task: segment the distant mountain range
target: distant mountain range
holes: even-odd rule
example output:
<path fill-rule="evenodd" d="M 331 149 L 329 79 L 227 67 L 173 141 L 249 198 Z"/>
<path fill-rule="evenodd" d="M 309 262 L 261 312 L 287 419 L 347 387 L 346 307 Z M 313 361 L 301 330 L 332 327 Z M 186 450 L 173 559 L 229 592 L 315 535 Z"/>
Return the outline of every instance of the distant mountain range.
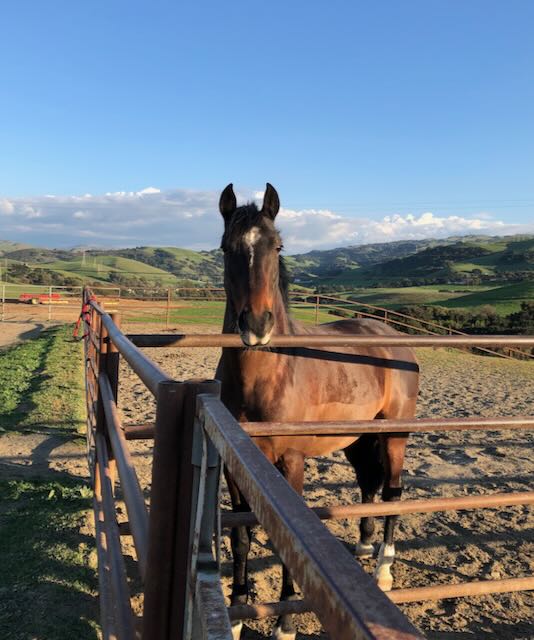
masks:
<path fill-rule="evenodd" d="M 504 237 L 474 236 L 451 237 L 444 240 L 418 240 L 371 244 L 316 251 L 285 257 L 295 285 L 316 290 L 335 290 L 374 286 L 415 286 L 425 284 L 480 282 L 503 283 L 530 280 L 534 277 L 534 236 L 520 235 Z M 13 282 L 60 283 L 102 282 L 134 286 L 221 286 L 223 267 L 221 250 L 194 251 L 172 247 L 139 247 L 128 249 L 105 250 L 76 248 L 71 250 L 39 248 L 0 239 L 0 250 L 2 273 L 8 266 L 8 280 Z"/>

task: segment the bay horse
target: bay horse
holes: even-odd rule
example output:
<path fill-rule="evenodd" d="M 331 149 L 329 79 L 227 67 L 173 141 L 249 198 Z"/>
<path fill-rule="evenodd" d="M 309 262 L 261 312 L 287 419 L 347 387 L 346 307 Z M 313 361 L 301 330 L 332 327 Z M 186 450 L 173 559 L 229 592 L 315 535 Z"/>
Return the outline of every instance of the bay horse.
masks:
<path fill-rule="evenodd" d="M 290 317 L 288 310 L 288 277 L 281 253 L 282 241 L 274 223 L 280 204 L 276 189 L 267 183 L 261 210 L 253 203 L 238 207 L 231 183 L 222 192 L 218 206 L 225 221 L 221 247 L 224 253 L 224 282 L 226 297 L 223 333 L 239 333 L 244 348 L 223 348 L 216 375 L 222 384 L 221 399 L 238 421 L 301 421 L 409 418 L 414 416 L 419 383 L 419 369 L 412 349 L 402 347 L 306 348 L 268 348 L 269 340 L 275 334 L 331 334 L 384 336 L 399 334 L 383 322 L 370 319 L 346 319 L 307 329 Z M 359 436 L 278 436 L 253 438 L 256 444 L 300 495 L 303 490 L 305 457 L 327 455 L 341 448 L 355 470 L 363 503 L 371 503 L 382 486 L 383 501 L 399 500 L 402 492 L 401 477 L 408 434 L 365 435 Z M 251 529 L 240 525 L 232 530 L 233 576 L 231 605 L 244 604 L 248 599 L 247 561 L 251 540 Z M 394 558 L 394 527 L 398 516 L 387 516 L 375 574 L 379 586 L 385 591 L 392 588 L 391 566 Z M 360 541 L 355 549 L 358 557 L 372 557 L 373 551 L 374 518 L 367 517 L 360 520 Z M 291 640 L 297 635 L 292 614 L 278 618 L 272 636 L 278 640 Z M 233 509 L 237 512 L 249 511 L 249 506 L 231 477 L 225 473 Z M 289 572 L 283 567 L 281 600 L 295 599 L 295 589 Z M 240 638 L 242 622 L 233 625 L 234 639 Z"/>

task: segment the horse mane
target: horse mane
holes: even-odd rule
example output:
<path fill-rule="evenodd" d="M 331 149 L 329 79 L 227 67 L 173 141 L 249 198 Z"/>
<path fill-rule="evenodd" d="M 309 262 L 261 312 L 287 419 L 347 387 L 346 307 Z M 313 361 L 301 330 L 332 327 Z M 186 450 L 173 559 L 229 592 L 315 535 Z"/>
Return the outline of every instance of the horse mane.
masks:
<path fill-rule="evenodd" d="M 237 208 L 230 219 L 226 224 L 221 244 L 223 250 L 230 248 L 234 250 L 238 249 L 241 237 L 253 226 L 260 226 L 264 219 L 264 215 L 254 202 L 250 202 L 245 205 Z M 283 257 L 279 254 L 279 288 L 282 298 L 285 310 L 289 313 L 289 274 Z"/>
<path fill-rule="evenodd" d="M 282 297 L 285 309 L 289 312 L 289 276 L 286 264 L 284 259 L 280 254 L 279 259 L 279 287 Z"/>

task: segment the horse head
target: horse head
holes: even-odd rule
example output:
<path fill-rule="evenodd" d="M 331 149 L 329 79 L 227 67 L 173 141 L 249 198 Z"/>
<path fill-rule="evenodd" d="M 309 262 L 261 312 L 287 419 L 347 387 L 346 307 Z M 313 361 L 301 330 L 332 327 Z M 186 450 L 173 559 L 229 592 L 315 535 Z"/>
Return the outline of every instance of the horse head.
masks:
<path fill-rule="evenodd" d="M 268 345 L 275 326 L 275 307 L 279 298 L 281 287 L 281 279 L 285 279 L 285 272 L 280 254 L 282 243 L 279 232 L 275 228 L 274 221 L 280 207 L 279 197 L 275 189 L 267 182 L 262 208 L 260 209 L 253 203 L 238 207 L 232 184 L 228 185 L 221 194 L 219 208 L 224 219 L 225 227 L 221 245 L 224 255 L 224 281 L 228 306 L 233 312 L 235 325 L 246 347 Z"/>

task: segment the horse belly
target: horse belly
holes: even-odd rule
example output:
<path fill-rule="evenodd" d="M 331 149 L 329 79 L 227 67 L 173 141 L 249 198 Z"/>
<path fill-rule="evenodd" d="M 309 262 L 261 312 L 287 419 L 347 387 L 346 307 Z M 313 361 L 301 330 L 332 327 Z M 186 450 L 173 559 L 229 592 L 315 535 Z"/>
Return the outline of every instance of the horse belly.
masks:
<path fill-rule="evenodd" d="M 267 456 L 276 460 L 289 449 L 298 451 L 309 457 L 324 455 L 346 448 L 356 440 L 356 436 L 337 436 L 333 435 L 317 436 L 277 436 L 270 438 L 259 438 L 257 443 Z M 338 402 L 331 402 L 308 406 L 303 413 L 293 419 L 297 421 L 317 422 L 332 421 L 346 421 L 374 419 L 381 408 L 379 403 L 376 401 L 354 405 Z M 291 418 L 285 418 L 283 422 L 292 422 Z"/>

